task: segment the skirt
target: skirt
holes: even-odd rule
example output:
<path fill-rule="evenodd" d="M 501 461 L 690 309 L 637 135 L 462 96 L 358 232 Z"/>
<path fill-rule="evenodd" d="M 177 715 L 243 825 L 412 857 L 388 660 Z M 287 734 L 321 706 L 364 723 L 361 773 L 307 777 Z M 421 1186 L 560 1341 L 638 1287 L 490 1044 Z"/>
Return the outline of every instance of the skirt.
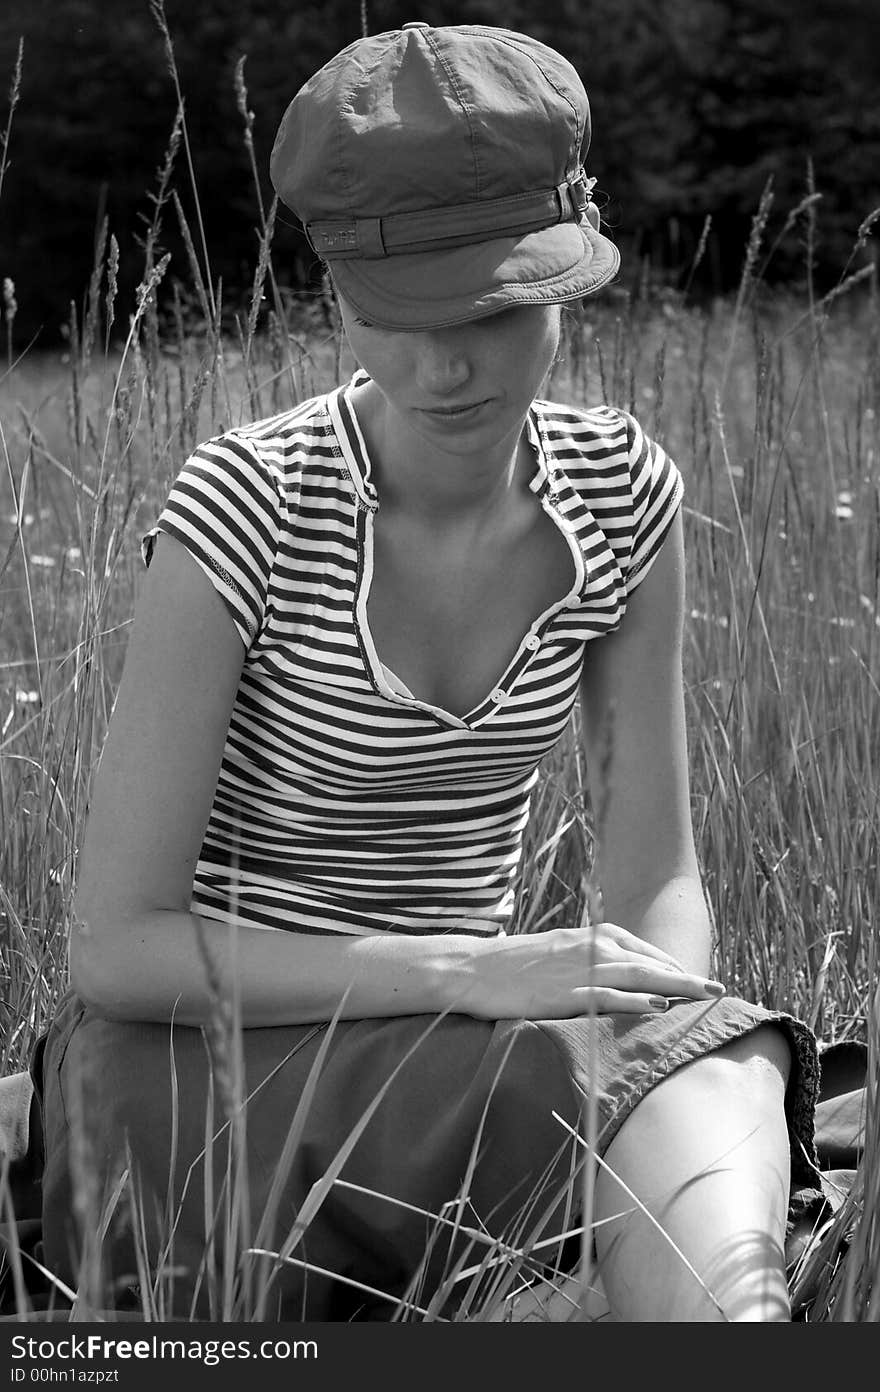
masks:
<path fill-rule="evenodd" d="M 645 1092 L 683 1065 L 771 1021 L 785 1031 L 793 1060 L 785 1104 L 792 1150 L 789 1225 L 823 1206 L 812 1125 L 820 1069 L 812 1031 L 792 1017 L 733 998 L 675 1004 L 662 1015 L 489 1022 L 462 1015 L 413 1016 L 231 1031 L 105 1020 L 68 991 L 32 1065 L 44 1126 L 43 1240 L 46 1265 L 75 1289 L 89 1260 L 103 1271 L 100 1303 L 139 1310 L 146 1280 L 161 1318 L 262 1319 L 277 1321 L 425 1318 L 452 1308 L 481 1281 L 496 1279 L 501 1264 L 525 1277 L 573 1267 L 580 1247 L 577 1229 L 585 1137 L 600 1156 Z"/>

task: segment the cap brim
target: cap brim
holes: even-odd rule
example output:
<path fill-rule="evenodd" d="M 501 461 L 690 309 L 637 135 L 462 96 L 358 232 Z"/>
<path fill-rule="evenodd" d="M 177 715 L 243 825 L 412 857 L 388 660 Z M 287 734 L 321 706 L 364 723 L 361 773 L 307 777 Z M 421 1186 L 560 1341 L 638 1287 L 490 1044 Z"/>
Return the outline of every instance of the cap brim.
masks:
<path fill-rule="evenodd" d="M 614 279 L 621 260 L 617 247 L 586 222 L 561 223 L 521 237 L 506 237 L 435 252 L 390 256 L 380 259 L 335 259 L 330 270 L 339 292 L 365 320 L 380 327 L 396 330 L 438 328 L 481 318 L 515 305 L 560 303 L 589 295 Z"/>

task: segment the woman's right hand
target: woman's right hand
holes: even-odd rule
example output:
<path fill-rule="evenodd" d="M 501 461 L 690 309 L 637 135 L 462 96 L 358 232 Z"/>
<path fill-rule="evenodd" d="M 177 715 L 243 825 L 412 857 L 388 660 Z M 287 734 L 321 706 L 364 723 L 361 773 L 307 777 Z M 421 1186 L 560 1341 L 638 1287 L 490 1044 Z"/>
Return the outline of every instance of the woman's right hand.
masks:
<path fill-rule="evenodd" d="M 724 985 L 689 972 L 667 953 L 612 922 L 604 922 L 592 926 L 472 940 L 475 948 L 465 951 L 463 982 L 460 978 L 450 1008 L 485 1019 L 525 1018 L 533 1020 L 616 1013 L 658 1013 L 666 1009 L 671 998 L 712 999 L 724 994 Z"/>

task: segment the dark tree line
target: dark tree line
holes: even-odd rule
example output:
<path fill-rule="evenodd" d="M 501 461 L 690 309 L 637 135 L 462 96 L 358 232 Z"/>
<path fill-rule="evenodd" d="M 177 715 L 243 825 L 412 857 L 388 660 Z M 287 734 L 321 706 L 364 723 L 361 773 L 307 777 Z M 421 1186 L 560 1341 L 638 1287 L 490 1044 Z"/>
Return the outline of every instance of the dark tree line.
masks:
<path fill-rule="evenodd" d="M 563 51 L 578 68 L 591 99 L 595 128 L 590 164 L 630 278 L 649 260 L 655 273 L 678 285 L 687 279 L 708 215 L 713 225 L 693 283 L 697 292 L 721 293 L 735 285 L 761 191 L 772 177 L 774 194 L 769 240 L 807 193 L 808 160 L 821 198 L 815 264 L 820 282 L 833 283 L 848 258 L 859 224 L 880 201 L 880 4 L 873 0 L 422 0 L 367 0 L 370 32 L 393 28 L 413 17 L 441 23 L 489 23 L 530 32 Z M 131 298 L 143 268 L 138 248 L 175 115 L 176 101 L 162 40 L 148 0 L 4 0 L 0 14 L 0 74 L 11 80 L 20 38 L 25 39 L 21 94 L 12 124 L 0 197 L 0 276 L 14 279 L 17 300 L 16 341 L 52 342 L 88 280 L 97 229 L 105 218 L 121 249 L 120 290 Z M 233 305 L 251 281 L 257 246 L 257 205 L 233 78 L 242 55 L 263 197 L 270 199 L 267 166 L 274 130 L 294 91 L 318 66 L 362 32 L 361 0 L 166 0 L 213 275 L 223 277 L 225 301 Z M 275 265 L 284 284 L 308 286 L 314 261 L 296 229 L 281 225 L 275 239 Z M 803 276 L 803 219 L 797 219 L 780 244 L 767 275 L 787 282 Z M 172 207 L 163 216 L 163 246 L 172 253 L 172 271 L 183 283 L 190 278 Z M 178 151 L 173 181 L 189 219 L 195 213 L 183 151 Z"/>

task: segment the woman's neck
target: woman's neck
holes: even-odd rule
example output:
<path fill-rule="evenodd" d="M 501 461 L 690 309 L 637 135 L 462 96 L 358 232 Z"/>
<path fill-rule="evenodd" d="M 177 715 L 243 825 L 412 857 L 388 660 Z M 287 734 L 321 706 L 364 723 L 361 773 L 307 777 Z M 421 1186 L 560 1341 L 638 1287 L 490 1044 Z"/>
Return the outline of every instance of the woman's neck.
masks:
<path fill-rule="evenodd" d="M 355 389 L 353 403 L 370 458 L 373 481 L 382 505 L 438 527 L 477 520 L 511 504 L 527 490 L 529 450 L 521 421 L 516 429 L 478 452 L 448 452 L 416 432 L 397 414 L 370 379 Z"/>

